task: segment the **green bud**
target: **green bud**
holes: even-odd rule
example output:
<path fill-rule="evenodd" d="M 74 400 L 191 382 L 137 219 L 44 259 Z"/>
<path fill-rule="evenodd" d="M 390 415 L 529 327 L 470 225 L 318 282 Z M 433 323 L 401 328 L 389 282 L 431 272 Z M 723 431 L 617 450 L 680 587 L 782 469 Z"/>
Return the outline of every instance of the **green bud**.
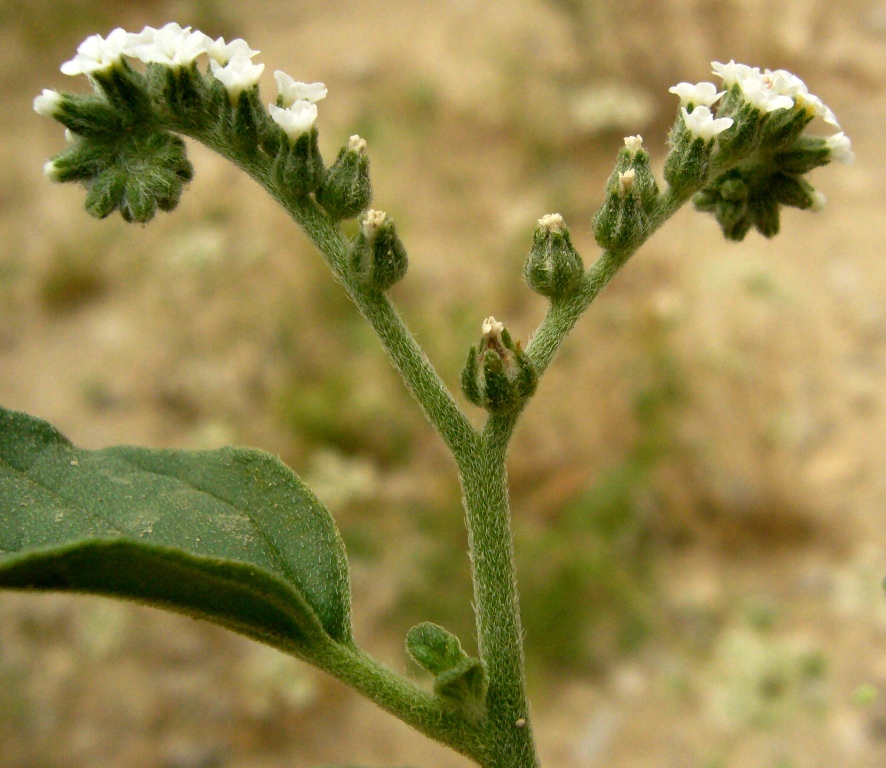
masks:
<path fill-rule="evenodd" d="M 407 253 L 396 231 L 393 220 L 383 211 L 368 210 L 360 220 L 360 229 L 351 251 L 351 267 L 354 275 L 364 286 L 380 291 L 385 291 L 405 277 L 408 265 Z"/>
<path fill-rule="evenodd" d="M 831 151 L 825 139 L 817 137 L 801 136 L 787 149 L 775 154 L 773 161 L 780 170 L 789 174 L 804 174 L 814 169 L 828 164 L 831 160 Z"/>
<path fill-rule="evenodd" d="M 461 378 L 463 392 L 470 402 L 492 413 L 509 412 L 520 408 L 536 390 L 538 377 L 535 367 L 518 342 L 514 343 L 503 325 L 490 316 L 483 322 L 480 346 L 471 347 Z"/>
<path fill-rule="evenodd" d="M 800 176 L 782 173 L 776 173 L 771 178 L 768 186 L 772 194 L 778 203 L 792 207 L 803 209 L 815 208 L 820 201 L 820 197 L 811 184 Z"/>
<path fill-rule="evenodd" d="M 607 199 L 595 216 L 593 225 L 596 241 L 601 247 L 614 252 L 629 253 L 639 246 L 646 234 L 648 223 L 648 216 L 644 208 L 640 197 L 634 187 L 637 172 L 632 167 L 624 172 L 615 171 L 609 180 Z"/>
<path fill-rule="evenodd" d="M 539 225 L 535 232 L 530 253 L 524 265 L 524 278 L 531 289 L 554 300 L 572 293 L 581 281 L 584 271 L 584 266 L 580 256 L 572 245 L 569 233 L 560 214 L 548 214 L 537 221 Z"/>
<path fill-rule="evenodd" d="M 650 165 L 650 155 L 642 146 L 642 135 L 624 137 L 624 147 L 620 150 L 616 165 L 616 171 L 623 173 L 629 170 L 634 170 L 632 189 L 640 199 L 645 210 L 649 212 L 653 209 L 657 201 L 659 193 L 658 186 Z"/>
<path fill-rule="evenodd" d="M 773 194 L 767 193 L 749 201 L 749 210 L 752 216 L 755 228 L 765 237 L 770 238 L 778 234 L 780 227 L 780 218 L 778 201 Z"/>
<path fill-rule="evenodd" d="M 430 622 L 423 622 L 413 627 L 408 631 L 406 639 L 406 648 L 412 658 L 425 669 L 435 675 L 456 667 L 463 659 L 467 658 L 457 637 L 442 627 Z"/>
<path fill-rule="evenodd" d="M 438 625 L 429 622 L 425 622 L 411 628 L 407 634 L 406 645 L 409 655 L 421 666 L 435 676 L 434 691 L 448 708 L 462 711 L 472 719 L 479 719 L 485 710 L 485 699 L 487 687 L 487 679 L 485 669 L 481 661 L 465 654 L 457 637 Z"/>
<path fill-rule="evenodd" d="M 335 162 L 327 171 L 323 185 L 317 190 L 316 199 L 332 218 L 338 220 L 354 217 L 367 208 L 371 201 L 372 193 L 369 172 L 369 160 L 366 154 L 366 142 L 357 135 L 350 137 L 348 146 L 341 149 Z"/>
<path fill-rule="evenodd" d="M 189 66 L 172 67 L 150 62 L 147 66 L 147 78 L 150 91 L 158 102 L 162 103 L 182 126 L 191 129 L 205 127 L 212 115 L 218 115 L 217 111 L 208 107 L 211 96 L 211 87 L 206 78 L 198 69 L 196 62 L 192 62 Z M 217 82 L 216 78 L 211 79 Z"/>
<path fill-rule="evenodd" d="M 281 194 L 296 199 L 316 191 L 322 183 L 325 171 L 318 143 L 318 131 L 312 127 L 309 131 L 300 135 L 292 142 L 281 128 L 276 131 L 280 134 L 279 150 L 272 167 L 272 173 Z M 258 145 L 256 138 L 256 150 Z"/>
<path fill-rule="evenodd" d="M 714 143 L 712 139 L 708 140 L 694 135 L 690 132 L 684 130 L 679 137 L 666 158 L 663 171 L 664 177 L 672 189 L 680 192 L 697 188 L 705 181 L 708 173 L 709 162 Z"/>

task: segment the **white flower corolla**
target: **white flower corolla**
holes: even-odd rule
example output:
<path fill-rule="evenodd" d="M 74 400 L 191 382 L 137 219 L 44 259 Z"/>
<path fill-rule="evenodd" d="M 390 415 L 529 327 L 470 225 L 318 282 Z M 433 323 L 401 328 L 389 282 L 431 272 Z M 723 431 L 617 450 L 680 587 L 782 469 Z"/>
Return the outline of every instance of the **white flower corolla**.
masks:
<path fill-rule="evenodd" d="M 681 107 L 685 128 L 694 136 L 709 141 L 731 126 L 734 122 L 732 118 L 714 118 L 709 108 L 704 106 L 696 106 L 691 113 L 685 107 Z"/>
<path fill-rule="evenodd" d="M 315 123 L 318 113 L 316 105 L 301 99 L 288 108 L 281 108 L 274 104 L 269 105 L 270 114 L 273 119 L 293 141 L 302 135 L 309 132 Z"/>
<path fill-rule="evenodd" d="M 754 76 L 760 76 L 760 72 L 759 68 L 751 68 L 750 66 L 736 63 L 733 59 L 727 64 L 723 64 L 715 61 L 710 63 L 713 66 L 712 73 L 718 75 L 723 81 L 727 88 L 730 88 L 737 83 Z"/>
<path fill-rule="evenodd" d="M 54 181 L 59 181 L 58 169 L 54 161 L 51 160 L 46 162 L 43 166 L 43 173 L 49 180 Z"/>
<path fill-rule="evenodd" d="M 783 92 L 774 87 L 773 81 L 765 76 L 757 67 L 751 67 L 731 61 L 727 64 L 722 64 L 718 62 L 711 62 L 714 74 L 720 76 L 727 88 L 731 88 L 734 84 L 739 84 L 744 100 L 760 112 L 770 112 L 780 109 L 789 109 L 794 106 L 794 101 L 787 91 Z"/>
<path fill-rule="evenodd" d="M 366 211 L 359 223 L 360 229 L 369 242 L 372 243 L 386 220 L 387 216 L 386 212 L 378 210 L 371 209 Z"/>
<path fill-rule="evenodd" d="M 76 57 L 62 64 L 61 73 L 73 76 L 83 74 L 87 75 L 97 72 L 106 70 L 119 63 L 123 55 L 128 54 L 130 48 L 134 42 L 141 42 L 140 38 L 118 27 L 111 31 L 105 39 L 98 34 L 87 37 L 78 47 Z"/>
<path fill-rule="evenodd" d="M 707 82 L 700 82 L 696 84 L 692 84 L 687 82 L 682 82 L 671 88 L 668 91 L 678 96 L 682 106 L 703 106 L 710 107 L 724 95 L 725 91 L 718 92 L 716 87 L 713 83 Z"/>
<path fill-rule="evenodd" d="M 361 155 L 362 155 L 366 152 L 367 142 L 358 135 L 355 134 L 349 137 L 348 150 L 356 152 Z"/>
<path fill-rule="evenodd" d="M 816 190 L 811 193 L 812 203 L 808 209 L 812 212 L 820 212 L 825 206 L 826 202 L 826 198 L 824 194 Z"/>
<path fill-rule="evenodd" d="M 768 81 L 775 92 L 791 97 L 797 106 L 806 110 L 814 116 L 821 117 L 825 122 L 838 128 L 840 127 L 835 115 L 816 95 L 810 93 L 806 85 L 800 78 L 786 70 L 777 70 L 773 71 L 766 69 L 763 78 Z"/>
<path fill-rule="evenodd" d="M 62 100 L 62 96 L 57 91 L 50 89 L 43 89 L 42 93 L 36 97 L 33 102 L 33 108 L 36 113 L 42 116 L 51 117 L 55 115 Z"/>
<path fill-rule="evenodd" d="M 642 136 L 638 135 L 632 136 L 624 137 L 624 144 L 629 153 L 633 155 L 637 153 L 642 148 Z"/>
<path fill-rule="evenodd" d="M 249 57 L 235 56 L 224 66 L 219 65 L 214 59 L 210 60 L 210 66 L 213 76 L 224 85 L 232 102 L 236 102 L 243 91 L 256 85 L 264 68 L 264 64 L 254 64 Z"/>
<path fill-rule="evenodd" d="M 504 324 L 496 320 L 494 316 L 490 316 L 484 320 L 481 327 L 481 332 L 484 340 L 495 340 L 500 341 L 501 334 L 504 330 Z"/>
<path fill-rule="evenodd" d="M 547 214 L 538 220 L 539 226 L 551 232 L 561 232 L 565 225 L 563 217 L 558 213 L 554 213 L 552 214 Z"/>
<path fill-rule="evenodd" d="M 329 91 L 323 83 L 315 83 L 309 84 L 294 80 L 291 76 L 277 69 L 274 74 L 281 102 L 283 107 L 290 107 L 297 102 L 302 100 L 314 103 L 326 97 Z"/>
<path fill-rule="evenodd" d="M 244 39 L 238 38 L 226 43 L 223 36 L 213 40 L 206 35 L 204 41 L 205 51 L 211 59 L 223 66 L 236 57 L 251 59 L 255 56 L 261 51 L 252 50 Z"/>
<path fill-rule="evenodd" d="M 136 44 L 131 44 L 126 51 L 127 55 L 137 58 L 144 63 L 155 63 L 171 67 L 180 67 L 189 65 L 199 56 L 206 52 L 206 37 L 202 32 L 196 31 L 192 32 L 190 26 L 183 28 L 177 23 L 171 22 L 158 29 L 146 27 L 141 34 L 141 41 Z"/>
<path fill-rule="evenodd" d="M 855 156 L 851 149 L 851 141 L 842 131 L 827 138 L 826 143 L 831 153 L 831 160 L 845 164 L 850 164 L 854 162 Z"/>
<path fill-rule="evenodd" d="M 619 197 L 624 197 L 627 193 L 633 189 L 634 184 L 636 177 L 636 171 L 632 168 L 631 168 L 624 172 L 619 172 L 618 183 L 618 193 Z"/>

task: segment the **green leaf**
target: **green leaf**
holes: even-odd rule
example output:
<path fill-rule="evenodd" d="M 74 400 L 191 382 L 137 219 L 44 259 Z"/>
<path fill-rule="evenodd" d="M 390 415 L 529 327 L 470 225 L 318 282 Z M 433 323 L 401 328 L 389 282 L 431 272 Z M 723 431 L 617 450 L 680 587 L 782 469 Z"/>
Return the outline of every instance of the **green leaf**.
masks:
<path fill-rule="evenodd" d="M 305 658 L 331 641 L 351 645 L 349 580 L 343 544 L 329 512 L 291 470 L 273 456 L 255 449 L 230 448 L 208 451 L 155 450 L 135 447 L 114 447 L 96 451 L 77 449 L 50 424 L 29 415 L 0 408 L 0 587 L 85 592 L 133 600 L 203 618 Z"/>

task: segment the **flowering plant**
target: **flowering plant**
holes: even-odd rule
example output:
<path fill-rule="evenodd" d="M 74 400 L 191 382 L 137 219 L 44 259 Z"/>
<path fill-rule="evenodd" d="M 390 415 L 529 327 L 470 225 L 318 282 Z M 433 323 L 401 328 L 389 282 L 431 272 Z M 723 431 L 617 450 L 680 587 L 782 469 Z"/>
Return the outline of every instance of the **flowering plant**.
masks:
<path fill-rule="evenodd" d="M 454 456 L 461 480 L 469 539 L 479 655 L 469 656 L 453 633 L 427 621 L 412 628 L 405 639 L 409 655 L 434 678 L 430 691 L 386 668 L 360 648 L 352 635 L 348 559 L 331 514 L 293 472 L 275 457 L 258 450 L 171 451 L 119 446 L 96 451 L 79 450 L 47 423 L 22 413 L 0 409 L 0 585 L 10 588 L 79 591 L 130 599 L 207 619 L 305 660 L 336 677 L 418 730 L 487 767 L 538 765 L 525 684 L 523 641 L 515 576 L 505 460 L 514 426 L 566 336 L 603 287 L 650 236 L 687 201 L 715 216 L 727 239 L 742 240 L 753 227 L 769 238 L 778 232 L 781 206 L 819 210 L 825 199 L 805 178 L 809 171 L 833 161 L 852 161 L 851 142 L 841 131 L 823 139 L 805 133 L 816 116 L 839 128 L 832 112 L 792 73 L 713 63 L 723 85 L 681 83 L 670 90 L 681 99 L 660 190 L 640 135 L 625 138 L 592 229 L 603 252 L 587 270 L 559 213 L 540 217 L 524 268 L 526 284 L 551 302 L 545 318 L 525 348 L 494 316 L 482 321 L 480 342 L 469 350 L 460 383 L 467 401 L 489 412 L 483 428 L 474 428 L 398 315 L 386 291 L 406 275 L 408 256 L 391 216 L 370 207 L 372 197 L 366 141 L 354 135 L 329 167 L 317 147 L 318 102 L 328 94 L 323 83 L 305 84 L 278 70 L 276 103 L 262 104 L 257 84 L 264 67 L 246 41 L 215 39 L 174 23 L 133 34 L 120 29 L 85 40 L 61 72 L 88 77 L 94 91 L 86 96 L 43 90 L 33 108 L 65 126 L 69 146 L 44 166 L 50 180 L 85 184 L 87 212 L 101 219 L 118 210 L 125 220 L 143 223 L 176 206 L 193 172 L 183 137 L 197 140 L 238 165 L 279 202 L 314 243 L 335 277 L 369 322 L 421 408 Z M 351 241 L 342 234 L 341 221 L 357 216 L 360 230 Z"/>

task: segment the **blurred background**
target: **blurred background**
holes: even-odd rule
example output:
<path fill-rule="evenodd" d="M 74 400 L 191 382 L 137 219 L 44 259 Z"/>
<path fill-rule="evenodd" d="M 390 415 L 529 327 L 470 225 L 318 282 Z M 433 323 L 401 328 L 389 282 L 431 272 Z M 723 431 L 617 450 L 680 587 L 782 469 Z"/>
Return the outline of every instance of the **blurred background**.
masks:
<path fill-rule="evenodd" d="M 538 217 L 560 211 L 588 265 L 597 252 L 589 227 L 624 135 L 641 133 L 659 172 L 676 106 L 669 85 L 708 79 L 711 59 L 790 69 L 835 110 L 857 153 L 856 165 L 821 168 L 809 178 L 830 200 L 822 213 L 786 212 L 779 237 L 728 244 L 712 218 L 685 208 L 639 252 L 583 318 L 545 378 L 514 439 L 510 470 L 532 702 L 544 765 L 562 768 L 872 768 L 886 763 L 886 556 L 886 261 L 883 257 L 886 4 L 869 0 L 612 0 L 264 1 L 0 0 L 0 403 L 46 418 L 84 448 L 127 442 L 188 449 L 247 443 L 279 454 L 307 480 L 335 514 L 351 557 L 357 641 L 389 664 L 421 679 L 402 649 L 405 630 L 422 619 L 440 622 L 474 647 L 465 533 L 452 460 L 404 391 L 378 345 L 300 232 L 249 179 L 200 147 L 191 148 L 197 174 L 177 211 L 142 227 L 87 216 L 80 187 L 49 184 L 41 165 L 65 146 L 61 127 L 32 113 L 31 100 L 43 87 L 83 89 L 57 70 L 88 34 L 175 21 L 260 48 L 266 101 L 274 99 L 274 69 L 330 87 L 320 109 L 321 146 L 329 162 L 353 132 L 369 140 L 376 206 L 391 213 L 410 252 L 410 272 L 393 296 L 442 375 L 455 388 L 467 348 L 490 313 L 525 341 L 544 313 L 544 302 L 522 285 L 521 268 Z M 468 766 L 317 671 L 221 629 L 158 611 L 96 598 L 0 593 L 0 767 L 5 768 L 296 768 L 327 764 Z"/>

